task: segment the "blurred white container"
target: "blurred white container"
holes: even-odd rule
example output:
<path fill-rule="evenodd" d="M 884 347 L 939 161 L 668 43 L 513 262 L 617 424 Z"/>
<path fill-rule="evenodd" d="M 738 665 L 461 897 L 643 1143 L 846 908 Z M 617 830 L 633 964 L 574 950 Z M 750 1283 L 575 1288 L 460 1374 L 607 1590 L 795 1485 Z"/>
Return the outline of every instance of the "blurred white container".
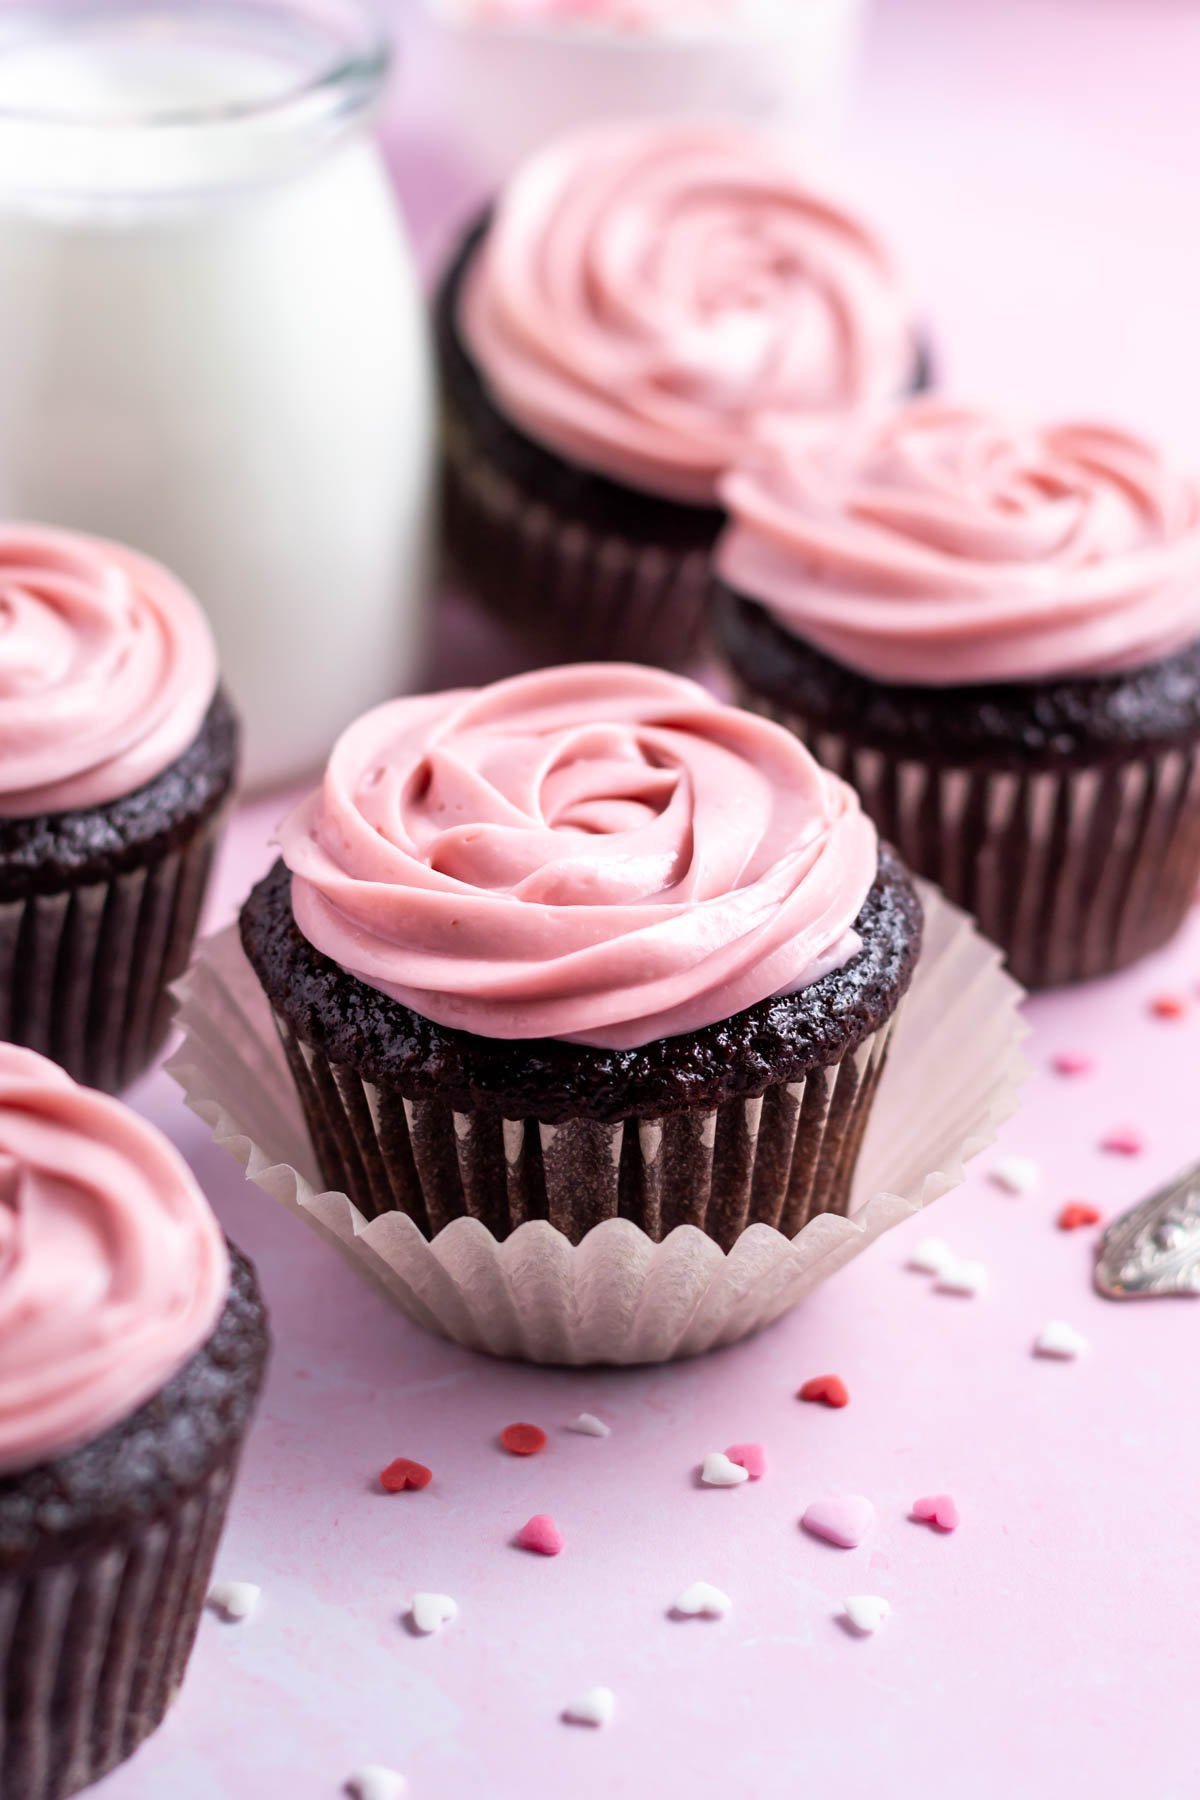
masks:
<path fill-rule="evenodd" d="M 389 48 L 356 0 L 54 0 L 0 7 L 0 514 L 73 526 L 121 539 L 169 563 L 194 589 L 216 626 L 224 672 L 247 725 L 247 779 L 262 786 L 319 763 L 345 722 L 404 685 L 417 652 L 424 587 L 433 429 L 431 366 L 418 279 L 371 128 L 388 69 Z"/>
<path fill-rule="evenodd" d="M 786 129 L 822 145 L 837 135 L 846 99 L 866 0 L 729 0 L 722 16 L 714 10 L 689 22 L 684 8 L 662 29 L 631 30 L 566 19 L 556 22 L 482 22 L 478 0 L 418 0 L 423 32 L 439 93 L 445 96 L 448 129 L 466 158 L 495 186 L 521 161 L 549 138 L 574 127 L 609 118 L 646 118 L 664 114 L 719 115 Z"/>

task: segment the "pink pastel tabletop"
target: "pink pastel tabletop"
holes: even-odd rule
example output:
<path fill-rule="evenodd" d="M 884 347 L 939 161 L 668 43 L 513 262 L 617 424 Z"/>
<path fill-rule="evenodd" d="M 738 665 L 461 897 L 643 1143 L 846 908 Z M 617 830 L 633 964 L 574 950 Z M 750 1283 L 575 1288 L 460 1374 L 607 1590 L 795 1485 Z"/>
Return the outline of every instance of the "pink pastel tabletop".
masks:
<path fill-rule="evenodd" d="M 1200 1441 L 1193 1418 L 1199 1312 L 1186 1300 L 1113 1305 L 1089 1286 L 1095 1228 L 1057 1229 L 1065 1202 L 1090 1202 L 1107 1218 L 1200 1155 L 1200 912 L 1170 950 L 1124 977 L 1029 1004 L 1031 1076 L 1022 1110 L 961 1190 L 882 1242 L 758 1340 L 686 1365 L 625 1372 L 548 1371 L 491 1362 L 423 1335 L 244 1178 L 158 1072 L 132 1097 L 187 1153 L 229 1232 L 256 1258 L 274 1316 L 276 1356 L 217 1573 L 262 1586 L 258 1614 L 237 1626 L 206 1615 L 188 1681 L 164 1729 L 101 1789 L 108 1800 L 328 1800 L 366 1763 L 402 1770 L 414 1799 L 692 1795 L 1006 1799 L 1066 1793 L 1179 1800 L 1195 1790 L 1196 1535 L 1200 1527 Z M 957 387 L 1028 403 L 1112 411 L 1200 460 L 1194 333 L 1200 290 L 1178 173 L 1199 157 L 1200 18 L 1170 0 L 880 0 L 852 134 L 853 173 L 905 249 Z M 430 156 L 437 96 L 402 97 L 390 146 L 423 239 L 432 242 L 461 193 Z M 221 868 L 213 922 L 222 922 L 266 863 L 280 797 L 243 810 Z M 805 1507 L 828 1492 L 868 1497 L 878 1521 L 858 1549 L 836 1549 L 799 1530 Z M 987 1268 L 985 1293 L 943 1294 L 905 1262 L 930 1231 Z M 704 1455 L 750 1441 L 767 1448 L 763 1479 L 724 1489 L 697 1482 Z M 459 1617 L 431 1637 L 410 1632 L 402 1615 L 420 1589 L 453 1596 Z M 733 1601 L 726 1618 L 670 1618 L 672 1602 L 695 1581 L 713 1583 Z M 614 1690 L 616 1713 L 601 1729 L 561 1722 L 562 1709 L 596 1683 Z M 566 1548 L 552 1559 L 513 1547 L 514 1533 L 537 1512 L 557 1520 Z M 882 1595 L 892 1614 L 875 1636 L 852 1636 L 840 1614 L 852 1595 Z M 1059 1318 L 1088 1340 L 1074 1361 L 1034 1357 L 1033 1340 Z M 377 1474 L 398 1455 L 433 1469 L 425 1490 L 384 1495 Z M 949 1535 L 907 1516 L 918 1497 L 952 1495 L 962 1521 Z M 515 1420 L 543 1426 L 548 1448 L 526 1459 L 502 1451 L 497 1434 Z M 850 1393 L 841 1410 L 795 1398 L 808 1378 L 837 1373 Z M 1032 1160 L 1033 1187 L 1014 1195 L 990 1178 L 1006 1156 Z M 1122 1129 L 1137 1134 L 1136 1154 L 1105 1152 L 1101 1140 Z M 605 1439 L 566 1429 L 584 1411 L 612 1427 Z M 1055 1073 L 1062 1052 L 1094 1059 L 1086 1073 Z M 480 634 L 472 647 L 481 673 L 494 646 Z M 1181 1001 L 1178 1018 L 1154 1012 L 1160 995 Z"/>

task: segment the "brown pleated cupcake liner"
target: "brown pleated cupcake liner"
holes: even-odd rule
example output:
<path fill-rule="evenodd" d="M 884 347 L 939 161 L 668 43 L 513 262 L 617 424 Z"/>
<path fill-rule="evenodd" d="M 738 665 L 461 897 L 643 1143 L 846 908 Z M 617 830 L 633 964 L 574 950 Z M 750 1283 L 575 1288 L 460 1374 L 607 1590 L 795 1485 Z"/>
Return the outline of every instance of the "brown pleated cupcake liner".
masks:
<path fill-rule="evenodd" d="M 679 1225 L 694 1225 L 727 1250 L 750 1224 L 765 1224 L 792 1236 L 819 1212 L 845 1213 L 857 1155 L 886 1053 L 891 1022 L 836 1064 L 815 1070 L 803 1081 L 777 1084 L 756 1097 L 729 1099 L 718 1107 L 607 1123 L 583 1117 L 557 1124 L 480 1112 L 458 1112 L 442 1099 L 412 1099 L 364 1081 L 349 1067 L 331 1064 L 276 1016 L 275 1023 L 291 1069 L 323 1178 L 330 1188 L 345 1192 L 366 1219 L 403 1211 L 431 1238 L 457 1217 L 477 1218 L 499 1241 L 530 1220 L 546 1220 L 575 1244 L 606 1219 L 629 1218 L 656 1243 Z"/>
<path fill-rule="evenodd" d="M 200 1487 L 181 1497 L 171 1512 L 57 1562 L 0 1576 L 0 1794 L 7 1800 L 57 1800 L 95 1782 L 129 1757 L 161 1722 L 182 1681 L 206 1596 L 236 1466 L 236 1451 L 223 1458 Z"/>
<path fill-rule="evenodd" d="M 1023 1075 L 1021 992 L 965 916 L 924 884 L 925 933 L 911 988 L 884 1034 L 829 1072 L 709 1112 L 561 1135 L 521 1120 L 456 1130 L 453 1111 L 383 1104 L 362 1084 L 294 1048 L 313 1101 L 313 1128 L 265 995 L 243 952 L 236 926 L 204 942 L 178 993 L 184 1040 L 168 1066 L 192 1107 L 271 1198 L 320 1234 L 412 1321 L 464 1345 L 494 1355 L 567 1365 L 653 1363 L 696 1354 L 736 1341 L 777 1318 L 887 1231 L 948 1192 L 1012 1110 Z M 600 1203 L 609 1215 L 573 1243 L 578 1216 L 570 1181 L 586 1178 L 586 1205 Z M 348 1158 L 341 1186 L 329 1187 L 313 1143 L 325 1133 L 321 1154 Z M 424 1223 L 397 1207 L 395 1182 L 425 1202 Z M 448 1195 L 475 1208 L 445 1222 Z M 637 1193 L 646 1227 L 622 1214 Z M 386 1178 L 373 1161 L 387 1153 Z"/>
<path fill-rule="evenodd" d="M 539 661 L 635 660 L 671 668 L 684 668 L 699 658 L 704 644 L 714 529 L 698 521 L 695 542 L 677 546 L 648 544 L 559 511 L 541 495 L 525 490 L 472 442 L 466 428 L 450 411 L 444 425 L 443 535 L 451 570 L 483 605 L 535 650 Z"/>
<path fill-rule="evenodd" d="M 1100 765 L 1040 771 L 934 766 L 920 759 L 898 758 L 818 727 L 761 696 L 744 690 L 740 702 L 773 718 L 799 735 L 818 759 L 856 787 L 870 816 L 911 868 L 937 883 L 947 897 L 975 916 L 983 932 L 1005 952 L 1013 975 L 1029 989 L 1086 981 L 1119 970 L 1165 944 L 1180 927 L 1200 884 L 1200 744 Z"/>
<path fill-rule="evenodd" d="M 185 970 L 191 954 L 220 825 L 220 817 L 207 819 L 194 837 L 155 862 L 104 880 L 0 903 L 0 1040 L 22 1044 L 53 1059 L 81 1083 L 118 1093 L 147 1068 L 162 1045 L 170 1025 L 169 985 Z"/>

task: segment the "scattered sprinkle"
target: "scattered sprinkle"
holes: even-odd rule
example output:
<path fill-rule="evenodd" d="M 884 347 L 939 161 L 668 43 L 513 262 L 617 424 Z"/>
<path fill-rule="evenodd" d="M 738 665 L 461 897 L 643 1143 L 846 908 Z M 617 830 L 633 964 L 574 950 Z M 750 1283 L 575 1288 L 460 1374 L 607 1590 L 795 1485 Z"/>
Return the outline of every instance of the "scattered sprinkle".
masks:
<path fill-rule="evenodd" d="M 1050 1321 L 1036 1338 L 1034 1345 L 1034 1354 L 1040 1357 L 1067 1360 L 1077 1357 L 1087 1348 L 1087 1340 L 1065 1321 Z"/>
<path fill-rule="evenodd" d="M 1188 1003 L 1185 997 L 1176 993 L 1163 993 L 1154 997 L 1150 1003 L 1150 1012 L 1154 1017 L 1164 1020 L 1179 1020 L 1188 1012 Z"/>
<path fill-rule="evenodd" d="M 724 1452 L 709 1452 L 704 1458 L 700 1471 L 700 1479 L 702 1483 L 717 1487 L 732 1487 L 744 1483 L 750 1478 L 748 1468 L 734 1461 Z"/>
<path fill-rule="evenodd" d="M 1130 1127 L 1119 1127 L 1109 1132 L 1101 1141 L 1100 1148 L 1107 1153 L 1129 1156 L 1139 1155 L 1145 1148 L 1145 1140 L 1137 1130 Z"/>
<path fill-rule="evenodd" d="M 760 1480 L 766 1472 L 767 1460 L 764 1446 L 758 1442 L 731 1445 L 724 1453 L 731 1462 L 744 1468 L 750 1480 Z"/>
<path fill-rule="evenodd" d="M 797 1397 L 804 1402 L 819 1403 L 834 1409 L 844 1408 L 849 1403 L 849 1393 L 842 1379 L 834 1373 L 811 1378 L 804 1383 L 800 1389 Z"/>
<path fill-rule="evenodd" d="M 936 1291 L 973 1298 L 985 1291 L 988 1283 L 988 1269 L 982 1261 L 964 1259 L 955 1261 L 941 1272 L 935 1283 Z"/>
<path fill-rule="evenodd" d="M 547 1446 L 547 1436 L 545 1431 L 535 1425 L 524 1423 L 514 1423 L 504 1428 L 500 1435 L 500 1443 L 506 1451 L 515 1456 L 526 1457 L 540 1453 Z"/>
<path fill-rule="evenodd" d="M 606 1438 L 611 1435 L 611 1427 L 593 1414 L 584 1412 L 577 1416 L 566 1428 L 572 1431 L 597 1438 Z"/>
<path fill-rule="evenodd" d="M 913 1501 L 911 1516 L 915 1522 L 930 1524 L 946 1534 L 956 1530 L 960 1522 L 960 1514 L 956 1503 L 950 1495 L 943 1494 L 923 1497 Z"/>
<path fill-rule="evenodd" d="M 1064 1205 L 1057 1218 L 1058 1228 L 1063 1231 L 1072 1231 L 1100 1223 L 1102 1216 L 1097 1208 L 1085 1202 L 1074 1201 Z"/>
<path fill-rule="evenodd" d="M 726 1616 L 732 1609 L 732 1602 L 729 1596 L 717 1587 L 704 1581 L 697 1581 L 690 1584 L 675 1600 L 672 1611 L 680 1616 L 720 1618 Z"/>
<path fill-rule="evenodd" d="M 889 1601 L 881 1596 L 861 1595 L 847 1598 L 843 1603 L 844 1614 L 855 1631 L 862 1635 L 871 1635 L 878 1631 L 890 1615 L 892 1609 Z"/>
<path fill-rule="evenodd" d="M 434 1633 L 457 1618 L 459 1609 L 455 1600 L 446 1594 L 423 1592 L 413 1595 L 408 1615 L 415 1630 L 426 1635 Z"/>
<path fill-rule="evenodd" d="M 243 1581 L 221 1581 L 213 1584 L 208 1593 L 207 1602 L 210 1608 L 228 1622 L 239 1623 L 252 1618 L 257 1610 L 261 1596 L 261 1586 Z"/>
<path fill-rule="evenodd" d="M 1029 1157 L 1010 1155 L 999 1160 L 989 1171 L 989 1177 L 993 1184 L 1014 1195 L 1030 1193 L 1037 1190 L 1041 1182 L 1041 1171 L 1039 1165 Z"/>
<path fill-rule="evenodd" d="M 937 1236 L 926 1236 L 918 1242 L 908 1261 L 908 1267 L 914 1271 L 935 1276 L 939 1275 L 956 1260 L 954 1252 L 945 1240 Z"/>
<path fill-rule="evenodd" d="M 565 1541 L 559 1527 L 549 1515 L 539 1514 L 530 1518 L 517 1534 L 516 1542 L 519 1547 L 546 1556 L 554 1556 L 562 1551 Z"/>
<path fill-rule="evenodd" d="M 853 1548 L 859 1545 L 874 1525 L 876 1518 L 875 1508 L 867 1498 L 852 1496 L 830 1496 L 811 1503 L 802 1515 L 801 1524 L 806 1531 L 840 1548 Z"/>
<path fill-rule="evenodd" d="M 1092 1073 L 1095 1067 L 1093 1056 L 1081 1051 L 1065 1051 L 1055 1055 L 1052 1060 L 1052 1067 L 1055 1073 L 1064 1077 L 1074 1077 Z"/>
<path fill-rule="evenodd" d="M 394 1770 L 382 1765 L 367 1765 L 351 1774 L 345 1785 L 346 1792 L 356 1800 L 400 1800 L 408 1793 L 408 1785 L 404 1777 Z"/>
<path fill-rule="evenodd" d="M 615 1695 L 609 1687 L 595 1686 L 587 1690 L 564 1709 L 562 1716 L 565 1722 L 601 1727 L 611 1722 L 615 1708 Z"/>
<path fill-rule="evenodd" d="M 379 1478 L 381 1487 L 386 1493 L 396 1493 L 408 1490 L 420 1490 L 428 1486 L 432 1480 L 432 1470 L 419 1463 L 403 1457 L 396 1459 L 383 1470 Z"/>

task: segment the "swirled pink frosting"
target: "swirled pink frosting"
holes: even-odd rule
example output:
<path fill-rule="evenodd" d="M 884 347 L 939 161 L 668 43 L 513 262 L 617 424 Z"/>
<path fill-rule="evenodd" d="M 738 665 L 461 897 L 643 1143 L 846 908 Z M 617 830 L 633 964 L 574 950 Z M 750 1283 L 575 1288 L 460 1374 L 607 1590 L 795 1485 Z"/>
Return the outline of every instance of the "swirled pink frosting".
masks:
<path fill-rule="evenodd" d="M 915 334 L 891 260 L 868 226 L 804 179 L 783 143 L 736 126 L 657 123 L 590 128 L 553 144 L 528 162 L 506 189 L 464 285 L 459 322 L 465 344 L 500 408 L 526 433 L 566 458 L 639 489 L 692 503 L 712 503 L 718 478 L 764 422 L 826 415 L 896 395 L 911 377 Z"/>
<path fill-rule="evenodd" d="M 217 686 L 217 656 L 208 623 L 192 595 L 162 567 L 123 547 L 74 533 L 31 525 L 0 526 L 0 817 L 21 817 L 94 806 L 127 795 L 164 770 L 196 737 Z"/>
<path fill-rule="evenodd" d="M 982 410 L 932 399 L 916 401 L 841 437 L 795 444 L 730 475 L 721 490 L 733 522 L 716 550 L 718 571 L 730 586 L 765 605 L 790 630 L 846 666 L 888 683 L 942 685 L 1105 675 L 1147 664 L 1200 638 L 1200 485 L 1172 469 L 1152 445 L 1127 433 L 1090 422 L 1035 426 L 1014 423 Z"/>
<path fill-rule="evenodd" d="M 93 1439 L 137 1409 L 169 1380 L 210 1335 L 224 1303 L 228 1285 L 227 1253 L 219 1227 L 185 1163 L 161 1135 L 118 1102 L 79 1086 L 54 1064 L 26 1049 L 0 1043 L 0 1473 L 28 1468 Z"/>
<path fill-rule="evenodd" d="M 298 927 L 313 945 L 353 975 L 439 1023 L 497 1039 L 551 1037 L 623 1049 L 702 1027 L 770 996 L 799 988 L 847 961 L 860 945 L 852 927 L 877 872 L 877 839 L 852 790 L 820 767 L 789 733 L 760 717 L 719 703 L 696 684 L 662 672 L 614 663 L 539 671 L 477 690 L 398 700 L 371 711 L 345 732 L 330 758 L 324 783 L 280 828 Z"/>

